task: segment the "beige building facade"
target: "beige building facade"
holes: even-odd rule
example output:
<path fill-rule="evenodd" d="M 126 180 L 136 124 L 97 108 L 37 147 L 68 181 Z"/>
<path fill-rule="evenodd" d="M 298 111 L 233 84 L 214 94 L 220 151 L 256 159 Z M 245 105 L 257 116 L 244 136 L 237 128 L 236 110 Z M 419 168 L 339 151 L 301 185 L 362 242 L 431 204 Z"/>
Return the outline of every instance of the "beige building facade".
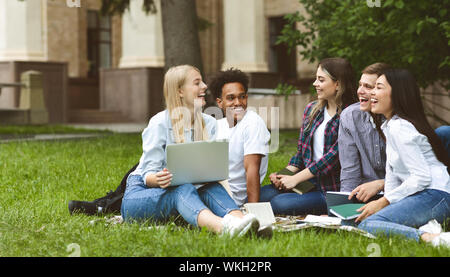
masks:
<path fill-rule="evenodd" d="M 44 95 L 51 123 L 76 122 L 111 122 L 124 121 L 145 122 L 154 114 L 165 107 L 162 98 L 162 82 L 164 66 L 164 51 L 160 0 L 155 0 L 158 11 L 154 14 L 146 14 L 142 9 L 142 0 L 131 0 L 130 8 L 123 15 L 105 16 L 100 15 L 101 0 L 35 0 L 31 1 L 1 0 L 0 5 L 0 82 L 15 83 L 20 82 L 20 74 L 28 69 L 43 72 Z M 212 73 L 232 67 L 239 68 L 250 75 L 250 88 L 272 90 L 280 83 L 292 83 L 306 95 L 314 77 L 317 64 L 310 64 L 299 55 L 299 48 L 289 54 L 285 46 L 275 44 L 285 23 L 284 15 L 298 11 L 305 14 L 299 0 L 196 0 L 197 14 L 202 25 L 199 34 L 205 79 Z M 20 88 L 4 88 L 0 96 L 0 109 L 19 107 Z M 302 112 L 295 109 L 287 112 L 296 115 Z M 291 122 L 285 125 L 294 127 L 299 124 Z M 448 113 L 441 116 L 450 122 Z M 262 100 L 265 104 L 278 102 Z M 254 99 L 262 99 L 260 95 Z"/>
<path fill-rule="evenodd" d="M 5 0 L 0 2 L 0 61 L 40 61 L 67 62 L 69 77 L 87 77 L 92 60 L 88 57 L 89 29 L 96 26 L 94 17 L 91 13 L 96 13 L 100 17 L 101 0 L 43 0 L 29 1 Z M 201 47 L 206 72 L 212 72 L 232 66 L 248 72 L 270 72 L 269 60 L 270 50 L 269 22 L 271 18 L 278 18 L 302 8 L 297 0 L 249 0 L 245 1 L 233 0 L 197 0 L 197 10 L 199 17 L 209 22 L 210 26 L 200 32 Z M 155 14 L 145 14 L 142 10 L 142 0 L 131 0 L 130 10 L 122 16 L 108 17 L 100 22 L 101 27 L 109 28 L 109 32 L 101 31 L 100 36 L 110 41 L 110 49 L 103 48 L 103 55 L 109 55 L 109 61 L 97 66 L 108 68 L 122 67 L 126 68 L 143 66 L 160 67 L 164 65 L 164 54 L 160 11 Z M 296 57 L 298 75 L 312 72 L 315 66 L 303 62 L 301 57 Z M 80 2 L 80 7 L 69 5 Z M 159 8 L 159 0 L 155 0 Z"/>
<path fill-rule="evenodd" d="M 83 121 L 82 110 L 124 111 L 116 102 L 131 105 L 143 98 L 142 94 L 153 94 L 160 93 L 148 91 L 149 85 L 133 86 L 142 92 L 128 92 L 134 90 L 131 86 L 139 75 L 136 70 L 140 71 L 144 77 L 141 82 L 154 84 L 161 80 L 164 63 L 164 51 L 161 15 L 159 10 L 160 0 L 155 0 L 158 11 L 154 14 L 146 14 L 142 9 L 142 0 L 132 0 L 129 9 L 123 15 L 105 16 L 100 15 L 101 0 L 36 0 L 32 1 L 4 0 L 0 3 L 0 82 L 16 82 L 19 78 L 19 74 L 12 74 L 19 63 L 23 69 L 30 68 L 38 70 L 51 64 L 55 67 L 46 71 L 64 71 L 65 77 L 58 81 L 66 84 L 55 86 L 53 90 L 61 90 L 60 104 L 68 111 L 56 121 Z M 304 62 L 296 53 L 289 55 L 273 42 L 282 29 L 283 15 L 302 9 L 297 0 L 197 0 L 197 13 L 204 26 L 199 32 L 204 71 L 206 76 L 216 71 L 232 67 L 238 68 L 250 74 L 252 87 L 274 89 L 279 82 L 309 79 L 314 75 L 315 66 Z M 18 105 L 18 89 L 10 88 L 0 95 L 0 108 L 12 108 Z M 139 118 L 125 111 L 124 118 L 134 121 L 145 121 L 143 117 L 153 113 L 149 110 L 151 105 L 146 105 L 139 113 Z M 149 102 L 158 102 L 162 105 L 160 97 L 145 95 Z M 44 82 L 51 82 L 50 75 L 44 72 Z M 128 95 L 135 95 L 136 100 L 122 100 Z M 113 81 L 122 80 L 120 84 Z M 154 90 L 160 88 L 155 84 Z M 46 91 L 47 99 L 50 94 Z"/>

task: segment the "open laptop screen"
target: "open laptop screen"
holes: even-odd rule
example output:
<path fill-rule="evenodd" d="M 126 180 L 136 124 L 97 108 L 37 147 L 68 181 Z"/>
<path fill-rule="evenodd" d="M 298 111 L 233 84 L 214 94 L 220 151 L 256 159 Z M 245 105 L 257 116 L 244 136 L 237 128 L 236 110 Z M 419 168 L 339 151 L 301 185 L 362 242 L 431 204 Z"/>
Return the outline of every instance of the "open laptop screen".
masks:
<path fill-rule="evenodd" d="M 209 182 L 220 181 L 228 179 L 228 141 L 199 141 L 197 142 L 192 142 L 168 145 L 166 149 L 167 161 L 167 169 L 173 174 L 171 186 L 191 183 L 194 184 Z"/>

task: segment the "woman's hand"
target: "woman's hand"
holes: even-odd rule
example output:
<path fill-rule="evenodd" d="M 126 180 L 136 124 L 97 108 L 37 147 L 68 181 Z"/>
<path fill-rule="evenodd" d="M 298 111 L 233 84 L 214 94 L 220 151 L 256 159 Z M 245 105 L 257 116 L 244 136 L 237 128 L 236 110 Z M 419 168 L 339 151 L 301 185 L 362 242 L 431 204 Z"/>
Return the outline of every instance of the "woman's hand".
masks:
<path fill-rule="evenodd" d="M 299 183 L 295 175 L 291 176 L 287 175 L 277 175 L 277 178 L 279 178 L 280 186 L 282 189 L 287 190 L 291 190 Z"/>
<path fill-rule="evenodd" d="M 277 175 L 277 173 L 274 173 L 270 174 L 269 178 L 274 186 L 279 190 L 289 190 L 293 188 L 297 184 L 295 180 L 294 181 L 293 176 L 285 175 Z"/>
<path fill-rule="evenodd" d="M 172 177 L 173 175 L 169 172 L 167 168 L 162 169 L 164 170 L 158 172 L 155 174 L 154 175 L 152 179 L 153 179 L 151 183 L 155 185 L 155 187 L 166 188 L 171 185 Z"/>
<path fill-rule="evenodd" d="M 383 190 L 384 186 L 384 180 L 376 180 L 374 181 L 365 183 L 360 185 L 353 190 L 350 194 L 348 198 L 350 200 L 355 195 L 357 196 L 356 197 L 359 201 L 366 202 L 372 197 L 382 190 Z"/>
<path fill-rule="evenodd" d="M 369 216 L 376 213 L 377 212 L 390 204 L 388 200 L 384 197 L 381 197 L 380 199 L 373 201 L 370 202 L 359 209 L 357 211 L 362 213 L 356 218 L 355 222 L 359 222 L 363 220 Z"/>

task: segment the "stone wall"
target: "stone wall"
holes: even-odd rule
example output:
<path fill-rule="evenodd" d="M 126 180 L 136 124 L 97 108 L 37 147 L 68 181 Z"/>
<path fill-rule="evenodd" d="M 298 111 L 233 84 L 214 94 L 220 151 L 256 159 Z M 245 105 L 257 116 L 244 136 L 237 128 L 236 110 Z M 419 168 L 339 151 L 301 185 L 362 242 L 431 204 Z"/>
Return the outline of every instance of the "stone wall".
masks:
<path fill-rule="evenodd" d="M 10 108 L 14 108 L 17 106 L 19 89 L 13 88 L 8 88 L 6 87 L 1 90 L 0 99 L 0 109 Z M 14 71 L 12 70 L 13 66 L 13 62 L 0 62 L 0 83 L 13 83 L 18 80 L 15 79 Z"/>
<path fill-rule="evenodd" d="M 423 98 L 423 102 L 426 114 L 429 114 L 428 119 L 433 128 L 436 128 L 442 125 L 450 125 L 450 92 L 445 89 L 442 85 L 436 83 L 422 91 Z"/>
<path fill-rule="evenodd" d="M 100 110 L 109 111 L 118 111 L 134 122 L 147 122 L 154 115 L 164 109 L 163 92 L 163 75 L 164 73 L 162 68 L 131 68 L 127 69 L 124 68 L 120 69 L 102 69 L 100 72 Z"/>
<path fill-rule="evenodd" d="M 265 121 L 268 128 L 272 130 L 277 127 L 280 129 L 297 129 L 299 130 L 302 123 L 302 118 L 303 112 L 307 104 L 313 100 L 310 94 L 303 94 L 291 95 L 287 97 L 279 95 L 264 95 L 250 94 L 248 100 L 248 107 L 252 109 L 260 115 Z M 278 118 L 278 122 L 274 121 Z"/>

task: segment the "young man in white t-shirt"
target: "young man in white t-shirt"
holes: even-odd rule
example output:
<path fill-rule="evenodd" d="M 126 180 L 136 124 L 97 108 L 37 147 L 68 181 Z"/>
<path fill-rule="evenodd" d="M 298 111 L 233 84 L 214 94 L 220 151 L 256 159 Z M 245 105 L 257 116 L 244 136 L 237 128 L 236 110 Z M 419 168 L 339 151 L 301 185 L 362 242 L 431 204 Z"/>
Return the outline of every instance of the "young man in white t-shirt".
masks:
<path fill-rule="evenodd" d="M 229 140 L 229 177 L 228 181 L 233 198 L 237 205 L 240 206 L 247 202 L 258 202 L 260 195 L 260 188 L 267 171 L 270 134 L 263 119 L 256 113 L 247 109 L 248 91 L 248 77 L 242 71 L 235 69 L 230 69 L 225 71 L 221 71 L 212 78 L 209 84 L 209 88 L 216 100 L 218 107 L 222 110 L 225 118 L 218 120 L 217 133 L 216 139 L 225 139 Z"/>

